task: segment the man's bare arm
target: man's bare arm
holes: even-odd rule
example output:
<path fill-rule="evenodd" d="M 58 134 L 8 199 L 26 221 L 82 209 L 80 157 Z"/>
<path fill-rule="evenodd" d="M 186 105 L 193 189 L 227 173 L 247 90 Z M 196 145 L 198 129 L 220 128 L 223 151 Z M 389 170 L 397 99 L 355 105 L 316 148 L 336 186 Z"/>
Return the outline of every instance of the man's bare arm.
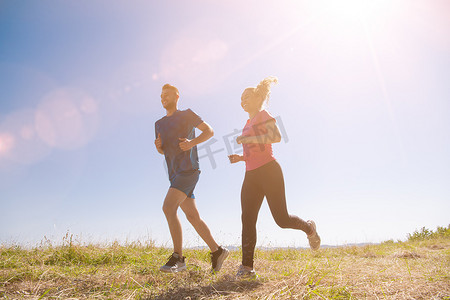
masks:
<path fill-rule="evenodd" d="M 186 151 L 199 144 L 206 141 L 211 138 L 214 134 L 214 132 L 212 128 L 208 123 L 204 122 L 203 122 L 196 127 L 203 132 L 197 137 L 191 140 L 189 140 L 185 138 L 180 138 L 180 142 L 179 144 L 180 148 L 184 151 Z"/>

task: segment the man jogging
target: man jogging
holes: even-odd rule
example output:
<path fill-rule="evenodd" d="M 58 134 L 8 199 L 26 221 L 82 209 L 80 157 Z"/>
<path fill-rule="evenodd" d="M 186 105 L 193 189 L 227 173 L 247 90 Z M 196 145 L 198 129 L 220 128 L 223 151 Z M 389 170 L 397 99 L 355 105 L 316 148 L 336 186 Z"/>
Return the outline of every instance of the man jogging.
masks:
<path fill-rule="evenodd" d="M 179 92 L 177 88 L 166 83 L 162 88 L 161 102 L 166 111 L 166 115 L 155 123 L 155 133 L 156 137 L 155 144 L 157 151 L 165 156 L 169 175 L 170 187 L 164 201 L 163 208 L 168 224 L 173 243 L 174 251 L 165 265 L 159 269 L 164 272 L 177 272 L 186 270 L 185 258 L 182 254 L 182 228 L 177 212 L 180 206 L 188 220 L 211 250 L 212 272 L 218 272 L 229 253 L 227 249 L 218 245 L 213 238 L 207 225 L 200 217 L 195 202 L 194 189 L 198 181 L 200 172 L 196 145 L 208 140 L 213 136 L 213 129 L 190 109 L 178 110 Z M 195 127 L 202 132 L 198 137 L 195 137 Z"/>

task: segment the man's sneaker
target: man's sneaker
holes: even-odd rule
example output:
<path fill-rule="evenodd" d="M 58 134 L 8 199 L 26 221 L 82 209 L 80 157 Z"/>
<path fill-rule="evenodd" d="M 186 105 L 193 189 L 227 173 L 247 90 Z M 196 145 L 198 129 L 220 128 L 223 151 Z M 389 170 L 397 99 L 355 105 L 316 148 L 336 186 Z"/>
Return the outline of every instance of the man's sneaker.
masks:
<path fill-rule="evenodd" d="M 236 278 L 239 279 L 256 279 L 257 277 L 257 275 L 255 271 L 251 268 L 246 266 L 240 265 L 240 266 L 236 275 Z"/>
<path fill-rule="evenodd" d="M 316 229 L 316 225 L 314 221 L 310 220 L 309 220 L 305 223 L 308 223 L 312 229 L 313 231 L 311 234 L 307 235 L 307 237 L 309 241 L 310 248 L 313 250 L 318 250 L 320 247 L 321 240 L 318 234 Z"/>
<path fill-rule="evenodd" d="M 212 269 L 211 271 L 212 273 L 220 271 L 221 268 L 224 261 L 228 256 L 229 254 L 229 250 L 220 246 L 219 246 L 218 250 L 210 254 L 211 256 Z"/>
<path fill-rule="evenodd" d="M 187 269 L 185 262 L 185 258 L 184 256 L 180 256 L 179 254 L 175 252 L 170 256 L 168 261 L 165 265 L 160 268 L 160 271 L 164 272 L 173 273 L 184 271 Z"/>

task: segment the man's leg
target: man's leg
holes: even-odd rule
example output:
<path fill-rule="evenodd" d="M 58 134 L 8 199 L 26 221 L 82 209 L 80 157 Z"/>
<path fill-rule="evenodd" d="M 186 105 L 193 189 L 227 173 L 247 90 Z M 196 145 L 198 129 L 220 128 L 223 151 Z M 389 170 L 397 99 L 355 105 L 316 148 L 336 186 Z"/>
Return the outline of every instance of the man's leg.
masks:
<path fill-rule="evenodd" d="M 186 194 L 177 189 L 173 188 L 169 188 L 163 204 L 163 210 L 166 217 L 171 235 L 173 241 L 174 251 L 175 252 L 182 256 L 182 231 L 181 224 L 178 217 L 177 212 L 178 208 L 183 201 L 187 198 Z"/>
<path fill-rule="evenodd" d="M 192 225 L 196 231 L 205 242 L 208 246 L 212 252 L 218 251 L 218 245 L 213 238 L 209 229 L 205 222 L 201 219 L 197 208 L 194 199 L 188 197 L 183 201 L 181 202 L 180 206 L 184 212 L 188 220 Z"/>

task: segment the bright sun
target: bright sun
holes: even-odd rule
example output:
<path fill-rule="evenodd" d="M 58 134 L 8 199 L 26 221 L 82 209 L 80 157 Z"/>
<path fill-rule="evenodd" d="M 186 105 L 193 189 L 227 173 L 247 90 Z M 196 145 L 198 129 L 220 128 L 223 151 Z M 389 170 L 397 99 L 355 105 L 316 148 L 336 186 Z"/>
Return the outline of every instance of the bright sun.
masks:
<path fill-rule="evenodd" d="M 342 24 L 361 24 L 361 22 L 371 24 L 375 24 L 382 21 L 391 12 L 393 7 L 397 5 L 398 1 L 392 0 L 337 0 L 339 1 L 331 0 L 318 0 L 313 2 L 313 6 L 316 13 L 325 17 L 329 21 L 332 26 Z"/>
<path fill-rule="evenodd" d="M 346 36 L 350 38 L 356 36 L 360 37 L 363 28 L 368 28 L 377 29 L 377 31 L 382 31 L 388 28 L 394 14 L 398 13 L 398 9 L 400 1 L 394 0 L 315 0 L 311 6 L 313 14 L 316 16 L 315 21 L 324 31 L 339 36 Z"/>
<path fill-rule="evenodd" d="M 339 1 L 326 1 L 330 9 L 337 17 L 341 17 L 345 19 L 354 19 L 356 18 L 361 20 L 372 21 L 379 16 L 384 14 L 389 7 L 392 1 L 386 0 L 341 0 Z"/>

